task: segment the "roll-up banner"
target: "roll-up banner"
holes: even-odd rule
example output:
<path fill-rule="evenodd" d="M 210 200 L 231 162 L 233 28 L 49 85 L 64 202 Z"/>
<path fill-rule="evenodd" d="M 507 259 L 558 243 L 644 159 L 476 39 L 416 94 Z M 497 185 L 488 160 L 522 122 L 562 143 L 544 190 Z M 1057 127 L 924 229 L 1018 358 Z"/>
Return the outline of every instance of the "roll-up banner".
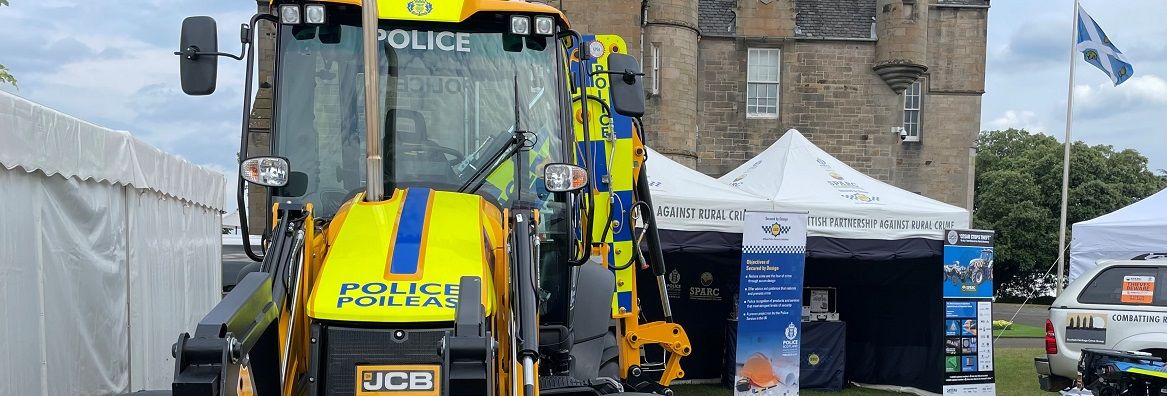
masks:
<path fill-rule="evenodd" d="M 993 362 L 992 319 L 994 232 L 978 230 L 946 230 L 945 235 L 943 281 L 943 294 L 945 301 L 944 330 L 944 374 L 943 395 L 996 395 Z"/>
<path fill-rule="evenodd" d="M 743 247 L 739 288 L 739 313 L 736 356 L 735 395 L 797 395 L 799 388 L 799 379 L 803 274 L 805 261 L 807 213 L 746 212 L 744 218 Z"/>

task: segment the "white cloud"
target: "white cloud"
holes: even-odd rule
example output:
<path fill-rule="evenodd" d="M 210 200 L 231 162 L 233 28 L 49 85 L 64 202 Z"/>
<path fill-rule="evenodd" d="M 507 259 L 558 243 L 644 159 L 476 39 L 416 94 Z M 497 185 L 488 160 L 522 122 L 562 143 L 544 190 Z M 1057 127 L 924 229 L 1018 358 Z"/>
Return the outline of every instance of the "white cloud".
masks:
<path fill-rule="evenodd" d="M 992 130 L 1001 130 L 1010 128 L 1023 129 L 1032 132 L 1046 132 L 1045 126 L 1039 116 L 1035 112 L 1027 110 L 1007 110 L 998 117 L 993 119 L 989 124 Z"/>
<path fill-rule="evenodd" d="M 1091 118 L 1102 117 L 1152 106 L 1156 107 L 1167 104 L 1167 81 L 1154 74 L 1145 74 L 1132 77 L 1118 86 L 1106 83 L 1102 83 L 1095 85 L 1076 85 L 1074 89 L 1075 111 L 1080 115 Z"/>

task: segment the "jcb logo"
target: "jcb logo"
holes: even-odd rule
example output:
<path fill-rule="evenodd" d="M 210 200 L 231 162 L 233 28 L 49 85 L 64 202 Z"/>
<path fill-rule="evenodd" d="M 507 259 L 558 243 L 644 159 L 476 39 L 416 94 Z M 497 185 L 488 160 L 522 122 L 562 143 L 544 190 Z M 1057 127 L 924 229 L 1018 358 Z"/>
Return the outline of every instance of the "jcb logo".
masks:
<path fill-rule="evenodd" d="M 357 395 L 377 395 L 390 394 L 403 396 L 408 395 L 437 395 L 438 368 L 430 366 L 366 366 L 358 368 L 358 390 Z"/>

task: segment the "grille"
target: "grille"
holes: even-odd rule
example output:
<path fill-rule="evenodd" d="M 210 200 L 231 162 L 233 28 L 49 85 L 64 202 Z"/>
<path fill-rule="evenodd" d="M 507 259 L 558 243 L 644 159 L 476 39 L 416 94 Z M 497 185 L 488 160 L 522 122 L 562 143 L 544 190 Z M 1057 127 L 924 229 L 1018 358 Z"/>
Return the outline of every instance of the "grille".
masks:
<path fill-rule="evenodd" d="M 324 383 L 324 396 L 355 394 L 356 376 L 356 365 L 409 364 L 440 364 L 442 360 L 440 354 L 441 341 L 447 329 L 400 329 L 408 334 L 403 341 L 394 340 L 392 334 L 398 329 L 372 329 L 329 326 L 324 328 L 323 344 L 325 353 L 322 357 L 324 373 L 320 376 L 327 379 Z"/>

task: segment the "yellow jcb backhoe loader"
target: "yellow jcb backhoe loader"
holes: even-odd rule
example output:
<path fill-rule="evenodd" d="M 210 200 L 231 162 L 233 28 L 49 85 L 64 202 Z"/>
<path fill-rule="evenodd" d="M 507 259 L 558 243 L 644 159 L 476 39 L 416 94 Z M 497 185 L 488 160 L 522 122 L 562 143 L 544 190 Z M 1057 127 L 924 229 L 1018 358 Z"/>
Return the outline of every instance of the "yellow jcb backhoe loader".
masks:
<path fill-rule="evenodd" d="M 247 59 L 240 180 L 268 190 L 271 212 L 262 247 L 245 246 L 248 255 L 260 263 L 189 333 L 181 334 L 172 351 L 176 360 L 173 395 L 631 395 L 625 391 L 671 394 L 668 384 L 683 376 L 679 360 L 691 351 L 685 331 L 671 321 L 666 294 L 661 292 L 665 320 L 644 321 L 636 288 L 637 271 L 651 271 L 663 291 L 663 264 L 646 177 L 643 131 L 644 95 L 638 66 L 619 37 L 582 35 L 570 29 L 563 13 L 545 4 L 500 0 L 277 0 L 242 28 L 243 55 L 218 53 L 214 19 L 194 16 L 184 21 L 179 52 L 183 90 L 196 96 L 214 92 L 218 57 Z M 275 25 L 274 109 L 270 156 L 248 157 L 246 152 L 256 25 Z M 645 347 L 662 349 L 667 357 L 656 362 L 646 357 Z M 238 199 L 242 226 L 248 223 L 241 187 Z"/>

